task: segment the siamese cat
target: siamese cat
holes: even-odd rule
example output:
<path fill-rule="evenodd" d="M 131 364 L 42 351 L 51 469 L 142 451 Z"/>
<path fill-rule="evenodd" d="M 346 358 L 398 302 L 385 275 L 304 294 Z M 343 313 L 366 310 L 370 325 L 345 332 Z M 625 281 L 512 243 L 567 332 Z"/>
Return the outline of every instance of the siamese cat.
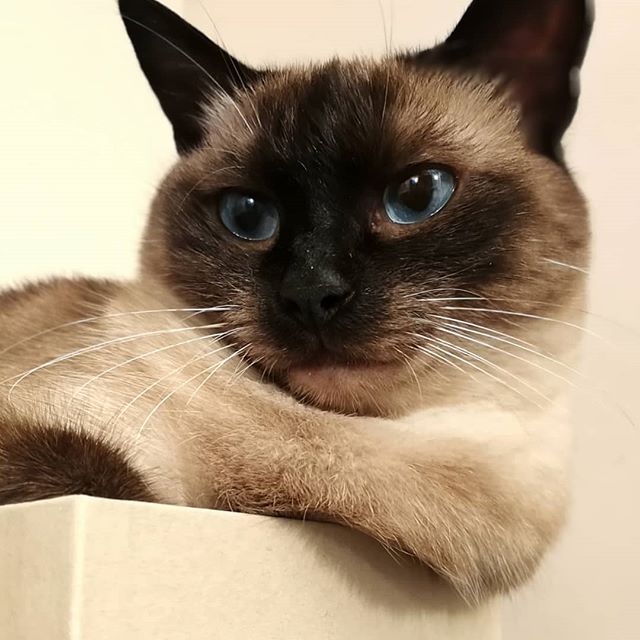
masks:
<path fill-rule="evenodd" d="M 172 125 L 179 158 L 156 192 L 142 245 L 140 275 L 131 283 L 88 279 L 56 279 L 0 293 L 0 504 L 76 493 L 334 522 L 365 532 L 390 549 L 419 559 L 471 602 L 512 589 L 530 577 L 562 525 L 567 501 L 568 391 L 579 342 L 579 309 L 585 288 L 583 269 L 588 264 L 589 228 L 585 202 L 565 162 L 561 141 L 578 105 L 578 74 L 591 30 L 592 11 L 585 0 L 474 0 L 451 35 L 435 48 L 372 60 L 340 60 L 276 69 L 247 67 L 155 0 L 119 0 L 120 11 L 139 64 Z"/>

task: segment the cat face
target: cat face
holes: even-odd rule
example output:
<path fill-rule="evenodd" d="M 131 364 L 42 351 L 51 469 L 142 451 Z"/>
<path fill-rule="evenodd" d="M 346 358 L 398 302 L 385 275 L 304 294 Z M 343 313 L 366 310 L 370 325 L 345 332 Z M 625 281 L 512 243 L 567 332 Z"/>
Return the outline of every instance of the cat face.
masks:
<path fill-rule="evenodd" d="M 152 210 L 143 257 L 145 272 L 161 278 L 191 307 L 229 306 L 224 319 L 234 327 L 233 344 L 269 376 L 296 395 L 323 408 L 356 413 L 393 414 L 416 407 L 432 389 L 442 392 L 448 372 L 483 363 L 471 357 L 458 329 L 477 325 L 502 336 L 512 313 L 528 323 L 525 332 L 540 331 L 531 316 L 549 316 L 549 305 L 569 299 L 582 288 L 578 270 L 558 270 L 556 262 L 584 265 L 589 237 L 584 203 L 562 161 L 559 141 L 576 108 L 570 75 L 582 59 L 590 21 L 583 1 L 539 2 L 534 10 L 525 3 L 476 0 L 448 41 L 433 50 L 379 61 L 331 62 L 321 65 L 260 72 L 247 68 L 167 10 L 150 0 L 121 0 L 121 10 L 141 64 L 172 123 L 181 158 L 160 189 Z M 501 20 L 486 19 L 499 5 Z"/>

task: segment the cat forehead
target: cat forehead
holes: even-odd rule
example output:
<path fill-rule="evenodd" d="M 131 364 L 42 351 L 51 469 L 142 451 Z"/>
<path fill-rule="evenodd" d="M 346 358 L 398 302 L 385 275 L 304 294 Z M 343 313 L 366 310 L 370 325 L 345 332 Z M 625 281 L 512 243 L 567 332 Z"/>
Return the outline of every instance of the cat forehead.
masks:
<path fill-rule="evenodd" d="M 455 163 L 461 160 L 499 168 L 501 161 L 512 164 L 514 152 L 523 151 L 523 143 L 518 125 L 518 110 L 492 83 L 439 68 L 418 68 L 401 60 L 394 59 L 385 61 L 334 61 L 321 65 L 286 69 L 269 73 L 258 83 L 232 96 L 213 94 L 203 115 L 210 149 L 217 146 L 233 150 L 240 160 L 259 149 L 263 153 L 269 150 L 284 157 L 305 150 L 312 153 L 346 157 L 351 155 L 370 156 L 385 148 L 398 155 L 399 162 L 441 161 Z"/>

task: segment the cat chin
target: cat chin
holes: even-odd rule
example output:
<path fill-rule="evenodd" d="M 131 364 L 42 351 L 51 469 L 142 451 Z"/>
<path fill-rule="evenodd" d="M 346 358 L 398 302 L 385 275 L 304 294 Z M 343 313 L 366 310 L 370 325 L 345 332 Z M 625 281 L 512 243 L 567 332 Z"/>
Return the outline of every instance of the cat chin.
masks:
<path fill-rule="evenodd" d="M 302 365 L 289 368 L 286 374 L 286 385 L 293 394 L 303 400 L 324 409 L 346 413 L 355 413 L 371 415 L 383 415 L 394 412 L 389 405 L 390 397 L 401 382 L 405 375 L 404 367 L 397 363 L 369 363 L 363 364 L 342 365 L 338 364 L 307 366 Z"/>

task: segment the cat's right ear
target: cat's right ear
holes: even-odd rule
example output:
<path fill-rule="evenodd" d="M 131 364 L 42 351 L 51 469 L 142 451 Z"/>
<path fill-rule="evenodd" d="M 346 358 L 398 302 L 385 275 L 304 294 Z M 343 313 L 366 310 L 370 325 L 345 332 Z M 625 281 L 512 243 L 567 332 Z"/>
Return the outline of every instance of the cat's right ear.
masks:
<path fill-rule="evenodd" d="M 260 72 L 245 66 L 177 15 L 155 0 L 119 0 L 120 12 L 140 65 L 160 103 L 163 111 L 173 125 L 174 137 L 179 153 L 183 154 L 199 146 L 203 141 L 204 133 L 201 121 L 203 105 L 216 93 L 232 94 L 239 88 L 245 87 L 259 78 Z"/>

